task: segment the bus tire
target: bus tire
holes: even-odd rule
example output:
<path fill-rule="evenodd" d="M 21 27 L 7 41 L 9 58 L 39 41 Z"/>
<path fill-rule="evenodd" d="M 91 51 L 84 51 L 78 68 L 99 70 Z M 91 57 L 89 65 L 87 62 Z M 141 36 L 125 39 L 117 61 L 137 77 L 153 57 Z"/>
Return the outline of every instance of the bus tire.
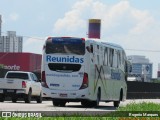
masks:
<path fill-rule="evenodd" d="M 59 105 L 60 103 L 60 107 L 65 107 L 66 102 L 60 102 Z"/>
<path fill-rule="evenodd" d="M 121 88 L 120 97 L 120 101 L 123 101 L 123 90 Z"/>
<path fill-rule="evenodd" d="M 119 101 L 114 101 L 114 107 L 117 107 L 118 108 L 120 104 L 120 100 L 121 102 L 123 98 L 123 90 L 121 88 L 120 94 Z"/>
<path fill-rule="evenodd" d="M 101 92 L 99 87 L 97 94 L 97 98 L 96 101 L 93 102 L 93 107 L 95 107 L 99 106 L 99 104 L 101 97 Z"/>
<path fill-rule="evenodd" d="M 65 107 L 66 102 L 59 102 L 52 100 L 53 104 L 53 106 L 56 106 Z"/>
<path fill-rule="evenodd" d="M 52 100 L 53 106 L 59 106 L 60 104 L 60 103 Z"/>
<path fill-rule="evenodd" d="M 85 107 L 89 107 L 88 106 L 90 103 L 86 100 L 82 101 L 81 100 L 81 105 Z"/>
<path fill-rule="evenodd" d="M 120 101 L 114 101 L 114 107 L 118 108 L 120 104 Z"/>
<path fill-rule="evenodd" d="M 16 103 L 17 102 L 17 98 L 13 97 L 12 100 L 13 103 Z"/>
<path fill-rule="evenodd" d="M 82 106 L 87 107 L 95 107 L 99 106 L 99 104 L 101 97 L 100 88 L 97 93 L 97 97 L 96 101 L 88 101 L 90 100 L 81 101 Z"/>
<path fill-rule="evenodd" d="M 94 101 L 84 100 L 85 101 L 81 101 L 81 105 L 88 108 L 94 107 Z"/>
<path fill-rule="evenodd" d="M 0 102 L 4 102 L 5 98 L 4 95 L 0 95 Z"/>

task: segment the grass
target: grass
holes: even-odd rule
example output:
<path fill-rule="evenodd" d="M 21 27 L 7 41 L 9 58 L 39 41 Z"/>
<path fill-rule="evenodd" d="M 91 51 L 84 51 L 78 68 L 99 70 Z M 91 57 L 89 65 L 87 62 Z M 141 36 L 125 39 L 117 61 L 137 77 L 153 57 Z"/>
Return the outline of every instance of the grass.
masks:
<path fill-rule="evenodd" d="M 147 102 L 137 103 L 133 102 L 133 103 L 128 104 L 124 107 L 121 107 L 117 109 L 118 110 L 107 115 L 108 116 L 114 117 L 112 116 L 121 117 L 129 117 L 134 116 L 147 117 L 147 115 L 149 116 L 154 115 L 151 117 L 156 116 L 158 115 L 160 118 L 160 104 L 152 103 L 153 102 L 149 102 L 145 103 Z"/>
<path fill-rule="evenodd" d="M 125 118 L 129 119 L 132 118 L 136 118 L 134 117 L 129 116 L 129 112 L 130 113 L 136 114 L 143 113 L 141 114 L 146 113 L 158 114 L 159 115 L 159 119 L 158 117 L 152 117 L 153 118 L 159 120 L 160 118 L 160 112 L 157 111 L 160 111 L 160 104 L 158 104 L 150 102 L 148 103 L 149 102 L 136 103 L 132 102 L 134 103 L 131 103 L 125 106 L 126 107 L 121 107 L 117 109 L 117 111 L 111 113 L 105 114 L 101 116 L 93 117 L 94 116 L 85 117 L 82 115 L 77 115 L 69 117 L 68 116 L 54 117 L 50 117 L 34 118 L 25 118 L 27 120 L 54 120 L 52 119 L 57 120 L 80 120 L 78 119 L 83 120 L 126 120 Z M 0 118 L 0 119 L 5 120 L 23 120 L 24 118 Z M 142 120 L 147 120 L 151 117 L 145 117 L 147 116 L 143 117 L 136 117 L 139 118 L 135 120 L 146 118 Z"/>
<path fill-rule="evenodd" d="M 145 103 L 147 102 L 137 103 L 133 102 L 133 103 L 128 104 L 124 107 L 121 107 L 117 110 L 120 111 L 160 111 L 160 104 L 158 104 L 151 102 L 149 102 Z"/>
<path fill-rule="evenodd" d="M 138 118 L 132 117 L 45 117 L 43 118 L 38 118 L 40 119 L 34 118 L 24 118 L 26 119 L 22 118 L 9 118 L 11 119 L 7 118 L 1 118 L 1 120 L 146 120 L 150 120 L 150 118 L 147 118 L 146 116 L 146 119 L 143 118 L 145 117 L 142 118 L 140 118 L 136 117 Z M 159 118 L 154 118 L 156 119 L 151 119 L 153 120 L 159 120 Z"/>

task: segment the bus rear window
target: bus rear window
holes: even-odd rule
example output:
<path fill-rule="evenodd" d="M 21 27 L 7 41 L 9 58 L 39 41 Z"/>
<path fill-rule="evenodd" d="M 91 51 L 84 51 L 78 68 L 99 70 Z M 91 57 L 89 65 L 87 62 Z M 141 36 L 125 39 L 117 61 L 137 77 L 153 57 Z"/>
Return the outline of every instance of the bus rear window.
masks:
<path fill-rule="evenodd" d="M 69 54 L 84 55 L 85 53 L 85 41 L 79 38 L 52 38 L 52 40 L 51 41 L 47 41 L 46 44 L 46 54 L 51 54 L 55 53 L 60 54 Z"/>

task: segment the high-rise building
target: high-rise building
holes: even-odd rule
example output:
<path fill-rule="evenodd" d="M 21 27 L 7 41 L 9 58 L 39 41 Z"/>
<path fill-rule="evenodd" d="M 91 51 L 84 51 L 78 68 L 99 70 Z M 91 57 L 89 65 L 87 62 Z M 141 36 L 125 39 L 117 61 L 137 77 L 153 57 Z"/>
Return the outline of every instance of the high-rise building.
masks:
<path fill-rule="evenodd" d="M 160 80 L 160 63 L 158 63 L 158 68 L 157 75 L 157 79 Z"/>
<path fill-rule="evenodd" d="M 7 36 L 0 36 L 0 52 L 22 52 L 22 49 L 23 37 L 19 36 L 16 36 L 16 32 L 14 31 L 8 31 L 7 34 Z"/>
<path fill-rule="evenodd" d="M 135 77 L 137 80 L 146 82 L 150 82 L 150 81 L 152 77 L 152 63 L 150 63 L 149 59 L 144 56 L 134 55 L 129 55 L 131 56 L 127 56 L 127 59 L 131 62 L 132 66 L 132 70 L 129 74 L 128 76 L 131 77 Z"/>

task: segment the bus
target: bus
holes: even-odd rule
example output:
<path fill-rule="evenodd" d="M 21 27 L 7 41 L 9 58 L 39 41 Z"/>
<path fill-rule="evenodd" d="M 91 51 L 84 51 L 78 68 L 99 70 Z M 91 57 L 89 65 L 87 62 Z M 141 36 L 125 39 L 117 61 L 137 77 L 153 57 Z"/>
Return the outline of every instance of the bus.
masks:
<path fill-rule="evenodd" d="M 126 99 L 126 95 L 127 87 L 126 82 L 127 76 L 126 78 L 127 67 L 126 63 L 127 59 L 124 49 L 120 46 L 116 44 L 109 43 L 105 41 L 98 39 L 85 38 L 67 37 L 48 37 L 45 42 L 43 49 L 42 60 L 41 76 L 43 89 L 43 97 L 51 97 L 54 106 L 64 106 L 68 102 L 81 102 L 81 105 L 88 107 L 94 107 L 99 105 L 99 102 L 113 102 L 114 107 L 119 107 L 120 101 L 124 101 Z"/>

